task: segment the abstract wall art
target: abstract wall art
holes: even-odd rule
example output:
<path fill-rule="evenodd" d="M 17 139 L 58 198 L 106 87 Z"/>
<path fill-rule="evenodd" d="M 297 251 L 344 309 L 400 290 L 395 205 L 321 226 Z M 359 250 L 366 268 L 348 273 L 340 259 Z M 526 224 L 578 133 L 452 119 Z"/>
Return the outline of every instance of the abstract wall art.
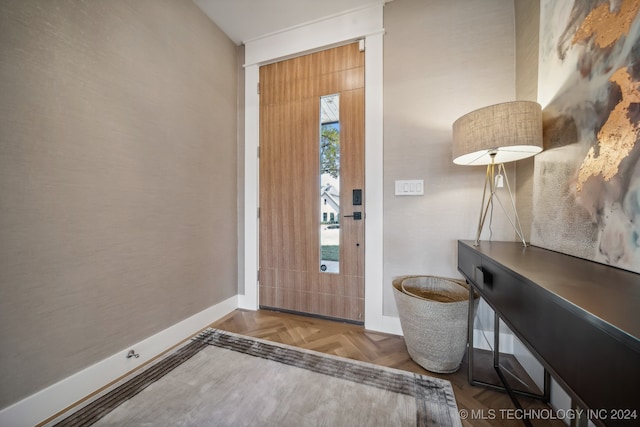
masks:
<path fill-rule="evenodd" d="M 535 158 L 533 203 L 534 207 L 531 240 L 534 245 L 640 273 L 640 0 L 581 0 L 569 1 L 541 0 L 540 52 L 539 56 L 538 99 L 543 107 L 545 150 Z"/>

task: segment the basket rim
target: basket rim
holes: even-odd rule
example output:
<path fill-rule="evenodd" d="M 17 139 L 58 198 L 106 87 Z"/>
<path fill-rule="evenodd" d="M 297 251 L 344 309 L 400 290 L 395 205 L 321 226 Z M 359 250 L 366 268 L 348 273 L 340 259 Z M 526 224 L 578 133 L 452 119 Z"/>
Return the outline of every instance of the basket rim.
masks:
<path fill-rule="evenodd" d="M 468 296 L 465 299 L 453 301 L 440 301 L 428 298 L 425 298 L 421 296 L 411 292 L 405 288 L 404 283 L 406 280 L 424 278 L 432 278 L 444 280 L 453 283 L 466 290 L 467 295 L 469 291 L 469 286 L 464 280 L 441 276 L 429 275 L 412 275 L 400 278 L 400 291 L 407 295 L 418 299 L 435 303 L 448 304 L 466 302 L 470 301 L 469 300 Z M 480 296 L 474 292 L 474 300 Z"/>

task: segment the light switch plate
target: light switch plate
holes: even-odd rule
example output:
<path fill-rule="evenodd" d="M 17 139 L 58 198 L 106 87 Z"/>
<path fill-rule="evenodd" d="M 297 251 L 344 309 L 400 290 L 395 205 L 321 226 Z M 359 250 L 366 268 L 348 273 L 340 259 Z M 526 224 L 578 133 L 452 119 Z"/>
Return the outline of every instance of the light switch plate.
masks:
<path fill-rule="evenodd" d="M 395 180 L 395 195 L 402 196 L 411 196 L 424 195 L 424 180 Z"/>

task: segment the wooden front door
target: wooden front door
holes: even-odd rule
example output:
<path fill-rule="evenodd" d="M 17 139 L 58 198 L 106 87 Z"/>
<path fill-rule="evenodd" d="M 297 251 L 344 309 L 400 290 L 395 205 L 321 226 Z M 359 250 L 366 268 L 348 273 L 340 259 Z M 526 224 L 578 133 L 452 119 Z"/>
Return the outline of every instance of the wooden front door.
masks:
<path fill-rule="evenodd" d="M 260 67 L 260 147 L 259 290 L 260 306 L 360 322 L 364 322 L 364 210 L 364 52 L 359 51 L 358 42 Z"/>

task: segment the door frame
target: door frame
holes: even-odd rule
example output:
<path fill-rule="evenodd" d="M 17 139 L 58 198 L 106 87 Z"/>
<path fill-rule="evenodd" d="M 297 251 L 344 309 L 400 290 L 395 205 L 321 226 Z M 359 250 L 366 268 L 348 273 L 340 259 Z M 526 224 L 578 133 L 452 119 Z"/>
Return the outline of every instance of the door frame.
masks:
<path fill-rule="evenodd" d="M 359 9 L 245 42 L 245 132 L 244 155 L 244 197 L 243 248 L 244 260 L 239 263 L 239 275 L 245 294 L 239 294 L 238 307 L 257 311 L 259 305 L 257 272 L 259 267 L 258 252 L 258 234 L 259 167 L 258 156 L 259 134 L 259 67 L 265 64 L 362 39 L 366 47 L 365 62 L 365 195 L 366 199 L 365 254 L 365 329 L 400 334 L 398 318 L 383 316 L 383 111 L 383 8 L 385 1 L 380 0 L 379 4 Z"/>

